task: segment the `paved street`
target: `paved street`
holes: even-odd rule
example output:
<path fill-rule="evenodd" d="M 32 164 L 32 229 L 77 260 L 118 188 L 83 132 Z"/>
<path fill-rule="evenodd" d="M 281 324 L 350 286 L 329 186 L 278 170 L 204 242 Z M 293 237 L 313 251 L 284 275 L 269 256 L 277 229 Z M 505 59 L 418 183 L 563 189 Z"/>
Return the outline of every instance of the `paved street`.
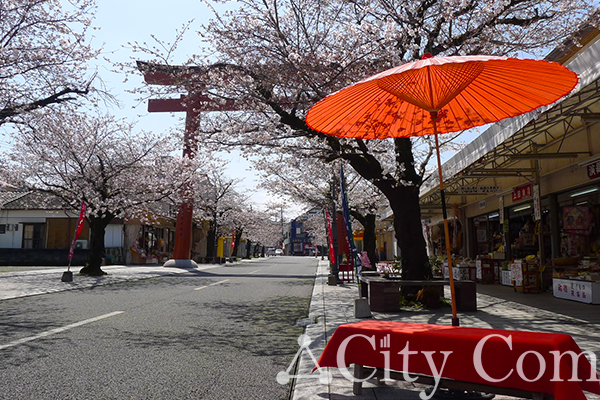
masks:
<path fill-rule="evenodd" d="M 173 275 L 19 298 L 0 300 L 0 399 L 287 399 L 290 391 L 289 385 L 280 385 L 275 378 L 278 372 L 287 368 L 298 349 L 297 339 L 304 329 L 295 325 L 297 320 L 307 316 L 317 263 L 314 258 L 287 257 L 271 258 L 201 270 L 191 270 Z"/>

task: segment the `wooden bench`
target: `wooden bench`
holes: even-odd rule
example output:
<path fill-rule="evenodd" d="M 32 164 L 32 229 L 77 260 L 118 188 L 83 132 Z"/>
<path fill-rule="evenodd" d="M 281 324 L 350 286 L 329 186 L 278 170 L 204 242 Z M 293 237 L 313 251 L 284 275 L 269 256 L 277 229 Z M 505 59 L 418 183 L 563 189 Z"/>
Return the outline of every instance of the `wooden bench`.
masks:
<path fill-rule="evenodd" d="M 451 283 L 447 280 L 406 280 L 377 277 L 370 275 L 361 275 L 360 279 L 361 283 L 361 296 L 369 299 L 371 311 L 380 312 L 395 312 L 400 310 L 400 291 L 402 286 L 430 286 L 442 288 Z M 476 283 L 473 281 L 455 281 L 455 292 L 457 311 L 477 311 L 476 288 Z"/>

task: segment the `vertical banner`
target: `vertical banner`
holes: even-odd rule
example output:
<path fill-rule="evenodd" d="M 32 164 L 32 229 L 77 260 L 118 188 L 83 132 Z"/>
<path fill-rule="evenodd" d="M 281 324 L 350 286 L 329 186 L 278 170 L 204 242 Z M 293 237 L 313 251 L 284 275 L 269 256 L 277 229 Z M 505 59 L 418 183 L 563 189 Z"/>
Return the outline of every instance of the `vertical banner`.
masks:
<path fill-rule="evenodd" d="M 502 225 L 502 235 L 501 233 L 502 241 L 502 252 L 506 252 L 506 247 L 507 249 L 506 243 L 507 235 L 509 228 L 509 224 L 505 219 L 505 212 L 504 195 L 499 196 L 499 217 L 500 225 Z"/>
<path fill-rule="evenodd" d="M 331 222 L 329 213 L 327 209 L 324 211 L 326 212 L 326 216 L 328 231 L 329 253 L 330 251 L 330 261 L 331 263 L 335 263 L 336 258 L 335 257 L 335 253 L 333 243 L 333 238 Z"/>
<path fill-rule="evenodd" d="M 342 206 L 342 211 L 344 223 L 346 234 L 350 249 L 352 253 L 352 261 L 354 266 L 356 267 L 357 275 L 361 268 L 360 260 L 355 244 L 353 240 L 353 232 L 350 217 L 347 196 L 345 184 L 344 174 L 342 165 L 340 165 L 340 182 L 341 186 Z"/>
<path fill-rule="evenodd" d="M 232 252 L 235 247 L 235 228 L 233 228 L 232 233 L 232 241 L 231 246 Z M 232 255 L 233 257 L 233 254 Z"/>
<path fill-rule="evenodd" d="M 540 190 L 539 185 L 534 185 L 533 188 L 533 200 L 534 216 L 534 220 L 539 221 L 542 219 L 540 195 Z"/>
<path fill-rule="evenodd" d="M 70 249 L 68 258 L 69 262 L 69 266 L 70 266 L 72 258 L 73 258 L 75 246 L 77 240 L 83 228 L 83 226 L 87 209 L 87 204 L 84 202 L 82 202 L 80 212 L 76 229 L 75 233 Z"/>

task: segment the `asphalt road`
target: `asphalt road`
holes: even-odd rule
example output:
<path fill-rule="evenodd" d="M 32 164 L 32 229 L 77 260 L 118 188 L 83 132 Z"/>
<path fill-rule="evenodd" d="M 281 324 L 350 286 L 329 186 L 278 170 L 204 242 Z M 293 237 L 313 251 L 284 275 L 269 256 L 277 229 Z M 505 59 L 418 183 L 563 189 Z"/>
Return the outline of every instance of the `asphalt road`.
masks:
<path fill-rule="evenodd" d="M 290 386 L 277 383 L 276 373 L 287 369 L 298 349 L 297 337 L 303 332 L 296 321 L 307 316 L 317 262 L 315 258 L 289 257 L 272 257 L 263 260 L 182 274 L 94 288 L 0 301 L 0 399 L 231 399 L 287 399 Z"/>

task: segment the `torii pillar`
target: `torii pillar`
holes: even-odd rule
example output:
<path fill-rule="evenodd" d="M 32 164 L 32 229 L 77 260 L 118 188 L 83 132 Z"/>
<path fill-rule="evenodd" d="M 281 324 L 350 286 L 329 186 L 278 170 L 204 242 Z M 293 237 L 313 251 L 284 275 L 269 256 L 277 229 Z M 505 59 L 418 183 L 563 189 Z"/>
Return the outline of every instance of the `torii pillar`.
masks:
<path fill-rule="evenodd" d="M 155 65 L 138 61 L 138 68 L 144 75 L 145 82 L 152 85 L 178 86 L 183 87 L 188 91 L 188 95 L 181 95 L 179 99 L 149 99 L 148 106 L 148 112 L 186 112 L 183 156 L 193 159 L 197 150 L 197 143 L 196 132 L 199 127 L 199 120 L 200 112 L 234 110 L 233 101 L 228 101 L 223 104 L 217 103 L 200 92 L 205 86 L 198 81 L 199 69 L 192 67 Z M 197 263 L 191 259 L 193 208 L 193 198 L 186 195 L 183 202 L 179 205 L 177 217 L 173 259 L 167 261 L 164 265 L 165 267 L 198 268 Z"/>

